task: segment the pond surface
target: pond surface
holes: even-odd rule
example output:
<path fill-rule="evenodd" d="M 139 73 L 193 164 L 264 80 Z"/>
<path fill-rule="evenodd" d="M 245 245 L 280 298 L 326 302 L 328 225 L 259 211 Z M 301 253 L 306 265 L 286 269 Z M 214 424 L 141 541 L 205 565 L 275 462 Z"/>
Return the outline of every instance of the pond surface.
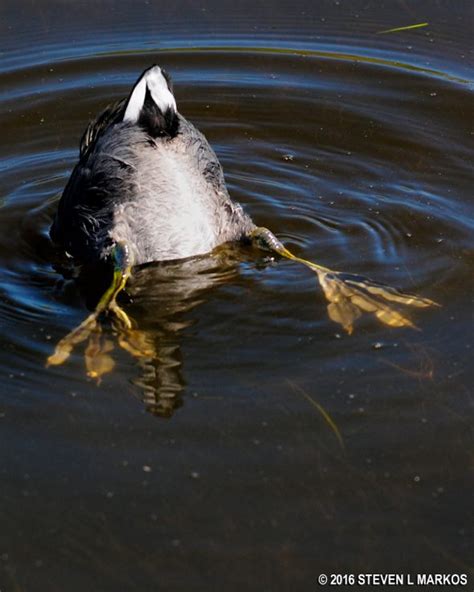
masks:
<path fill-rule="evenodd" d="M 472 300 L 473 277 L 472 126 L 472 4 L 468 2 L 270 2 L 44 2 L 3 0 L 0 10 L 0 266 L 0 428 L 2 436 L 0 506 L 0 591 L 315 590 L 319 573 L 466 573 L 474 586 Z M 250 249 L 230 249 L 225 257 L 143 269 L 133 278 L 123 305 L 156 348 L 156 359 L 143 364 L 118 347 L 108 326 L 116 368 L 98 384 L 86 376 L 81 347 L 61 367 L 44 368 L 56 342 L 88 315 L 80 289 L 54 270 L 47 235 L 55 205 L 77 159 L 79 139 L 88 121 L 107 104 L 126 95 L 139 74 L 154 62 L 172 73 L 179 110 L 206 134 L 222 162 L 231 196 L 241 202 L 257 223 L 271 228 L 295 253 L 332 268 L 365 275 L 437 301 L 442 307 L 409 311 L 419 330 L 390 328 L 363 316 L 350 337 L 328 318 L 325 299 L 312 272 L 287 260 L 272 261 Z M 380 35 L 381 30 L 425 22 L 429 27 Z"/>

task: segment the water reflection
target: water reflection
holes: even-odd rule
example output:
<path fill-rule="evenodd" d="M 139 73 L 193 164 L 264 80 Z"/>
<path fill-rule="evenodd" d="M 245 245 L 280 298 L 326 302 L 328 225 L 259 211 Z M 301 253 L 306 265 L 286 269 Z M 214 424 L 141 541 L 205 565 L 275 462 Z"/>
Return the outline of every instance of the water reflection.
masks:
<path fill-rule="evenodd" d="M 473 251 L 472 160 L 472 74 L 469 64 L 471 2 L 437 3 L 304 2 L 246 3 L 190 3 L 183 12 L 173 3 L 65 2 L 58 0 L 24 3 L 5 0 L 0 7 L 3 16 L 0 112 L 0 333 L 1 365 L 0 422 L 5 448 L 1 461 L 0 589 L 85 591 L 101 584 L 104 591 L 146 589 L 309 590 L 320 573 L 472 571 L 472 531 L 466 521 L 472 509 L 472 493 L 466 484 L 472 462 L 472 303 Z M 94 285 L 92 278 L 59 280 L 47 235 L 54 205 L 76 160 L 78 140 L 86 122 L 111 101 L 125 95 L 136 72 L 155 60 L 174 72 L 180 110 L 203 130 L 222 162 L 230 192 L 259 223 L 272 229 L 295 253 L 333 268 L 361 274 L 441 302 L 443 307 L 415 316 L 422 331 L 386 328 L 370 318 L 360 319 L 353 336 L 346 336 L 327 316 L 324 294 L 316 288 L 314 274 L 284 260 L 262 269 L 240 251 L 202 271 L 175 266 L 136 270 L 121 303 L 156 350 L 152 360 L 136 360 L 123 351 L 106 320 L 101 337 L 112 342 L 116 368 L 99 385 L 85 378 L 82 349 L 63 366 L 43 368 L 57 341 L 85 318 L 84 296 L 93 305 L 80 281 Z M 324 417 L 288 381 L 299 386 L 331 415 L 345 443 L 345 458 Z M 429 28 L 379 37 L 376 31 L 427 20 Z M 184 403 L 171 421 L 157 421 L 143 406 L 167 415 Z"/>
<path fill-rule="evenodd" d="M 102 376 L 114 368 L 112 351 L 118 345 L 133 355 L 140 369 L 140 377 L 133 380 L 142 393 L 142 399 L 147 411 L 160 417 L 170 417 L 176 409 L 182 405 L 181 395 L 186 383 L 183 377 L 181 346 L 182 333 L 194 323 L 186 316 L 191 310 L 206 301 L 210 293 L 219 285 L 231 281 L 237 274 L 245 253 L 244 248 L 233 245 L 224 245 L 209 255 L 180 261 L 148 264 L 134 269 L 125 291 L 119 297 L 134 320 L 134 328 L 127 333 L 118 325 L 108 323 L 105 315 L 89 337 L 84 356 L 89 375 L 101 380 Z M 63 275 L 64 280 L 57 293 L 59 299 L 70 301 L 76 289 L 88 308 L 93 311 L 111 281 L 111 267 L 83 267 L 79 270 L 56 252 L 55 270 Z M 49 245 L 50 254 L 53 246 Z"/>

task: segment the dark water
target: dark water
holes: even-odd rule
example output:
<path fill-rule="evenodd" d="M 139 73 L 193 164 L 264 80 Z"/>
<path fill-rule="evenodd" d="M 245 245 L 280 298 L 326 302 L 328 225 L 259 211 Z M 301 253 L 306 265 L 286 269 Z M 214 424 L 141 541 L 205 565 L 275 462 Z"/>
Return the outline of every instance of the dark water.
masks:
<path fill-rule="evenodd" d="M 0 261 L 1 385 L 0 591 L 315 590 L 319 573 L 466 573 L 474 586 L 472 302 L 473 275 L 472 136 L 472 6 L 471 2 L 222 2 L 218 3 L 24 2 L 3 1 L 0 7 Z M 271 262 L 249 250 L 231 249 L 222 257 L 162 268 L 155 266 L 136 274 L 123 305 L 156 347 L 156 361 L 145 365 L 115 346 L 115 368 L 98 386 L 86 376 L 80 347 L 65 365 L 45 370 L 44 362 L 56 343 L 88 313 L 77 286 L 65 282 L 53 268 L 46 236 L 54 206 L 76 160 L 80 136 L 87 121 L 109 102 L 125 95 L 139 73 L 155 61 L 173 73 L 179 110 L 205 132 L 223 163 L 230 191 L 259 224 L 268 226 L 298 254 L 334 268 L 362 274 L 437 300 L 443 307 L 411 314 L 420 330 L 386 328 L 370 318 L 361 319 L 350 337 L 327 317 L 325 301 L 312 273 L 288 261 Z M 429 21 L 429 28 L 377 36 L 378 30 Z M 329 414 L 340 433 L 343 447 L 320 409 Z M 145 409 L 172 415 L 166 420 Z"/>

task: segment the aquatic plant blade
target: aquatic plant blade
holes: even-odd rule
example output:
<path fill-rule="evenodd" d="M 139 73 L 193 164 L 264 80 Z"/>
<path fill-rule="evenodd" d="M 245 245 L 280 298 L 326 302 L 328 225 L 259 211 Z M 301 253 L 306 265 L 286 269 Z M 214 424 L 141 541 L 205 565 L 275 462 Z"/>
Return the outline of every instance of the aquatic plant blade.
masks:
<path fill-rule="evenodd" d="M 331 429 L 336 437 L 342 450 L 345 451 L 345 447 L 342 435 L 336 423 L 331 416 L 328 411 L 325 410 L 323 406 L 319 403 L 297 384 L 287 379 L 287 383 L 295 390 L 304 396 L 304 397 L 311 405 L 317 409 Z"/>
<path fill-rule="evenodd" d="M 394 28 L 380 31 L 377 32 L 377 34 L 384 34 L 398 32 L 410 30 L 417 29 L 428 26 L 429 25 L 428 21 L 423 23 L 419 23 L 411 25 Z"/>

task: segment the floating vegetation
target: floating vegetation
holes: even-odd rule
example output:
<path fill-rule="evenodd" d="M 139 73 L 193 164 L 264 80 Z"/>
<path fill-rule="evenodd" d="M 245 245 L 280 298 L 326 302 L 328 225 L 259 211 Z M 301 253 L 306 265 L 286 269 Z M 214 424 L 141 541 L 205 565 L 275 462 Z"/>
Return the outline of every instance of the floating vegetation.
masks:
<path fill-rule="evenodd" d="M 345 451 L 345 447 L 343 439 L 340 431 L 337 426 L 335 422 L 326 410 L 312 397 L 303 389 L 298 385 L 287 379 L 287 383 L 296 391 L 300 393 L 322 416 L 331 429 L 335 435 L 342 450 Z"/>
<path fill-rule="evenodd" d="M 425 22 L 426 23 L 421 23 L 405 26 L 390 29 L 379 31 L 378 30 L 377 34 L 383 34 L 399 32 L 417 29 L 425 27 L 429 25 L 429 23 Z"/>

